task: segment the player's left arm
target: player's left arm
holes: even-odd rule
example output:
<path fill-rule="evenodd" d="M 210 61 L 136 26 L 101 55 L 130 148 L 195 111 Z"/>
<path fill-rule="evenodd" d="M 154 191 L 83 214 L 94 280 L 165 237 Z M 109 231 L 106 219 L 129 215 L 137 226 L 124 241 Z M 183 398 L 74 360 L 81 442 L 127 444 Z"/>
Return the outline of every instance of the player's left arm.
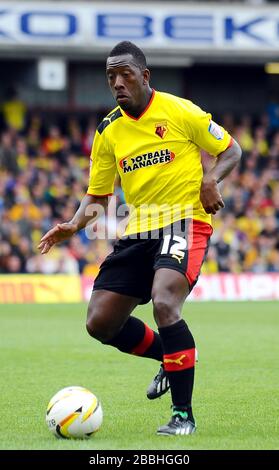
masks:
<path fill-rule="evenodd" d="M 216 158 L 216 162 L 213 168 L 207 173 L 203 177 L 200 190 L 200 200 L 206 212 L 214 214 L 221 208 L 225 206 L 221 195 L 219 191 L 218 184 L 224 177 L 230 173 L 240 160 L 241 156 L 241 149 L 237 142 L 233 139 L 225 129 L 212 120 L 211 114 L 205 112 L 199 107 L 187 100 L 182 100 L 182 124 L 189 139 L 201 149 L 205 150 L 209 154 Z"/>
<path fill-rule="evenodd" d="M 230 146 L 216 157 L 216 163 L 210 171 L 203 176 L 200 192 L 200 200 L 206 212 L 209 213 L 216 214 L 217 211 L 225 206 L 217 184 L 226 177 L 240 161 L 242 152 L 238 143 L 232 138 Z"/>

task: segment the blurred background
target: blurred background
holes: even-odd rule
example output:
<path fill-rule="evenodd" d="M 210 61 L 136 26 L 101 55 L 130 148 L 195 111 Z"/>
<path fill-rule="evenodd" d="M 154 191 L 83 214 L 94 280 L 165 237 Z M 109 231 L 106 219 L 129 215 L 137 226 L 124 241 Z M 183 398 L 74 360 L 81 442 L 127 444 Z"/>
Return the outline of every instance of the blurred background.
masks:
<path fill-rule="evenodd" d="M 82 0 L 77 7 L 76 2 L 0 1 L 0 62 L 1 78 L 0 101 L 0 303 L 57 301 L 61 299 L 59 273 L 75 280 L 76 289 L 71 298 L 74 302 L 88 298 L 99 265 L 112 249 L 112 240 L 88 240 L 83 230 L 69 242 L 54 248 L 46 257 L 38 254 L 37 246 L 41 236 L 55 224 L 71 219 L 87 189 L 91 145 L 98 123 L 114 105 L 105 77 L 105 60 L 110 49 L 120 40 L 132 40 L 145 51 L 151 71 L 151 84 L 156 90 L 166 91 L 191 100 L 213 115 L 213 119 L 224 126 L 243 148 L 242 164 L 222 183 L 222 192 L 226 207 L 214 217 L 214 234 L 202 275 L 192 297 L 199 299 L 264 299 L 279 298 L 279 176 L 279 2 L 259 0 L 233 1 L 186 1 L 96 2 Z M 117 204 L 124 202 L 120 186 L 116 183 Z M 211 165 L 211 157 L 203 154 L 204 171 Z"/>

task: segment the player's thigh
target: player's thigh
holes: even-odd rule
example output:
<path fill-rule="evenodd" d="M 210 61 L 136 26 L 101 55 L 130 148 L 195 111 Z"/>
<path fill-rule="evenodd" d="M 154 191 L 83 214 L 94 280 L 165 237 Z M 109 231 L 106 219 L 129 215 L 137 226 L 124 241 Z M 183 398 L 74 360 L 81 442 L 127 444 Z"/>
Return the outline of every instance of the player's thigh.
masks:
<path fill-rule="evenodd" d="M 94 290 L 92 293 L 88 307 L 87 320 L 86 326 L 89 334 L 100 339 L 100 340 L 105 341 L 110 339 L 116 335 L 126 321 L 133 310 L 139 304 L 140 299 L 133 297 L 106 290 Z"/>
<path fill-rule="evenodd" d="M 141 304 L 146 303 L 151 299 L 151 291 L 154 273 L 153 268 L 153 258 L 148 253 L 147 249 L 149 245 L 148 241 L 133 239 L 121 239 L 114 245 L 114 250 L 105 260 L 101 265 L 98 275 L 95 280 L 93 290 L 96 291 L 108 291 L 132 298 L 140 299 Z"/>
<path fill-rule="evenodd" d="M 153 282 L 152 293 L 152 297 L 154 317 L 156 322 L 159 327 L 167 326 L 177 322 L 181 317 L 181 310 L 184 302 L 190 291 L 189 284 L 185 275 L 173 269 L 167 268 L 161 268 L 156 270 Z"/>
<path fill-rule="evenodd" d="M 197 281 L 203 261 L 207 251 L 208 245 L 212 230 L 211 225 L 195 220 L 187 219 L 175 224 L 163 232 L 161 243 L 156 254 L 154 268 L 156 272 L 153 283 L 152 296 L 154 307 L 154 316 L 158 325 L 162 326 L 173 323 L 179 320 L 182 306 L 186 298 L 191 291 Z"/>
<path fill-rule="evenodd" d="M 185 219 L 176 223 L 171 226 L 169 231 L 165 231 L 162 236 L 161 244 L 156 255 L 154 269 L 165 268 L 169 268 L 177 271 L 184 275 L 188 281 L 191 291 L 197 281 L 200 273 L 201 267 L 207 252 L 212 231 L 212 227 L 208 224 L 201 221 L 189 219 Z"/>

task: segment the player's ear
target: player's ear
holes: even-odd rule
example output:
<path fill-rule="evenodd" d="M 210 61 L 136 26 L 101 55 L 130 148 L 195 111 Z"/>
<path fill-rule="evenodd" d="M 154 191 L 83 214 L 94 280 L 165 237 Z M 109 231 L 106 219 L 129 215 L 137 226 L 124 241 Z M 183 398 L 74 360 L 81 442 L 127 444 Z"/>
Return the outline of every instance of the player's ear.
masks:
<path fill-rule="evenodd" d="M 150 73 L 149 69 L 145 69 L 143 72 L 143 84 L 146 85 L 149 83 L 150 77 Z"/>

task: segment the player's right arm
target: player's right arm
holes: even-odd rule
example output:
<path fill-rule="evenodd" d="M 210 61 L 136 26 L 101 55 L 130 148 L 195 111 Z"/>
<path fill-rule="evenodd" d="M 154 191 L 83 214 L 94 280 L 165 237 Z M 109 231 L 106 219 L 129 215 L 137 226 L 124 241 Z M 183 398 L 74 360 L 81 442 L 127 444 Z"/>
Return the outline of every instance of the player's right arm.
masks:
<path fill-rule="evenodd" d="M 105 210 L 108 203 L 108 196 L 98 197 L 88 194 L 83 197 L 83 198 L 79 207 L 72 220 L 64 223 L 58 224 L 47 232 L 42 238 L 38 247 L 42 254 L 47 253 L 50 249 L 55 244 L 66 240 L 83 228 L 88 224 L 93 223 L 98 217 L 100 211 L 90 211 L 90 206 L 93 207 L 93 204 L 100 204 Z M 85 215 L 89 213 L 92 215 Z"/>
<path fill-rule="evenodd" d="M 83 228 L 88 224 L 93 223 L 103 211 L 98 211 L 96 205 L 101 205 L 105 210 L 108 203 L 108 197 L 113 193 L 116 168 L 114 153 L 109 145 L 104 132 L 97 131 L 94 140 L 91 155 L 91 164 L 88 190 L 86 195 L 84 196 L 78 209 L 71 221 L 58 224 L 46 233 L 42 238 L 38 247 L 42 254 L 47 253 L 53 245 L 66 240 Z"/>

